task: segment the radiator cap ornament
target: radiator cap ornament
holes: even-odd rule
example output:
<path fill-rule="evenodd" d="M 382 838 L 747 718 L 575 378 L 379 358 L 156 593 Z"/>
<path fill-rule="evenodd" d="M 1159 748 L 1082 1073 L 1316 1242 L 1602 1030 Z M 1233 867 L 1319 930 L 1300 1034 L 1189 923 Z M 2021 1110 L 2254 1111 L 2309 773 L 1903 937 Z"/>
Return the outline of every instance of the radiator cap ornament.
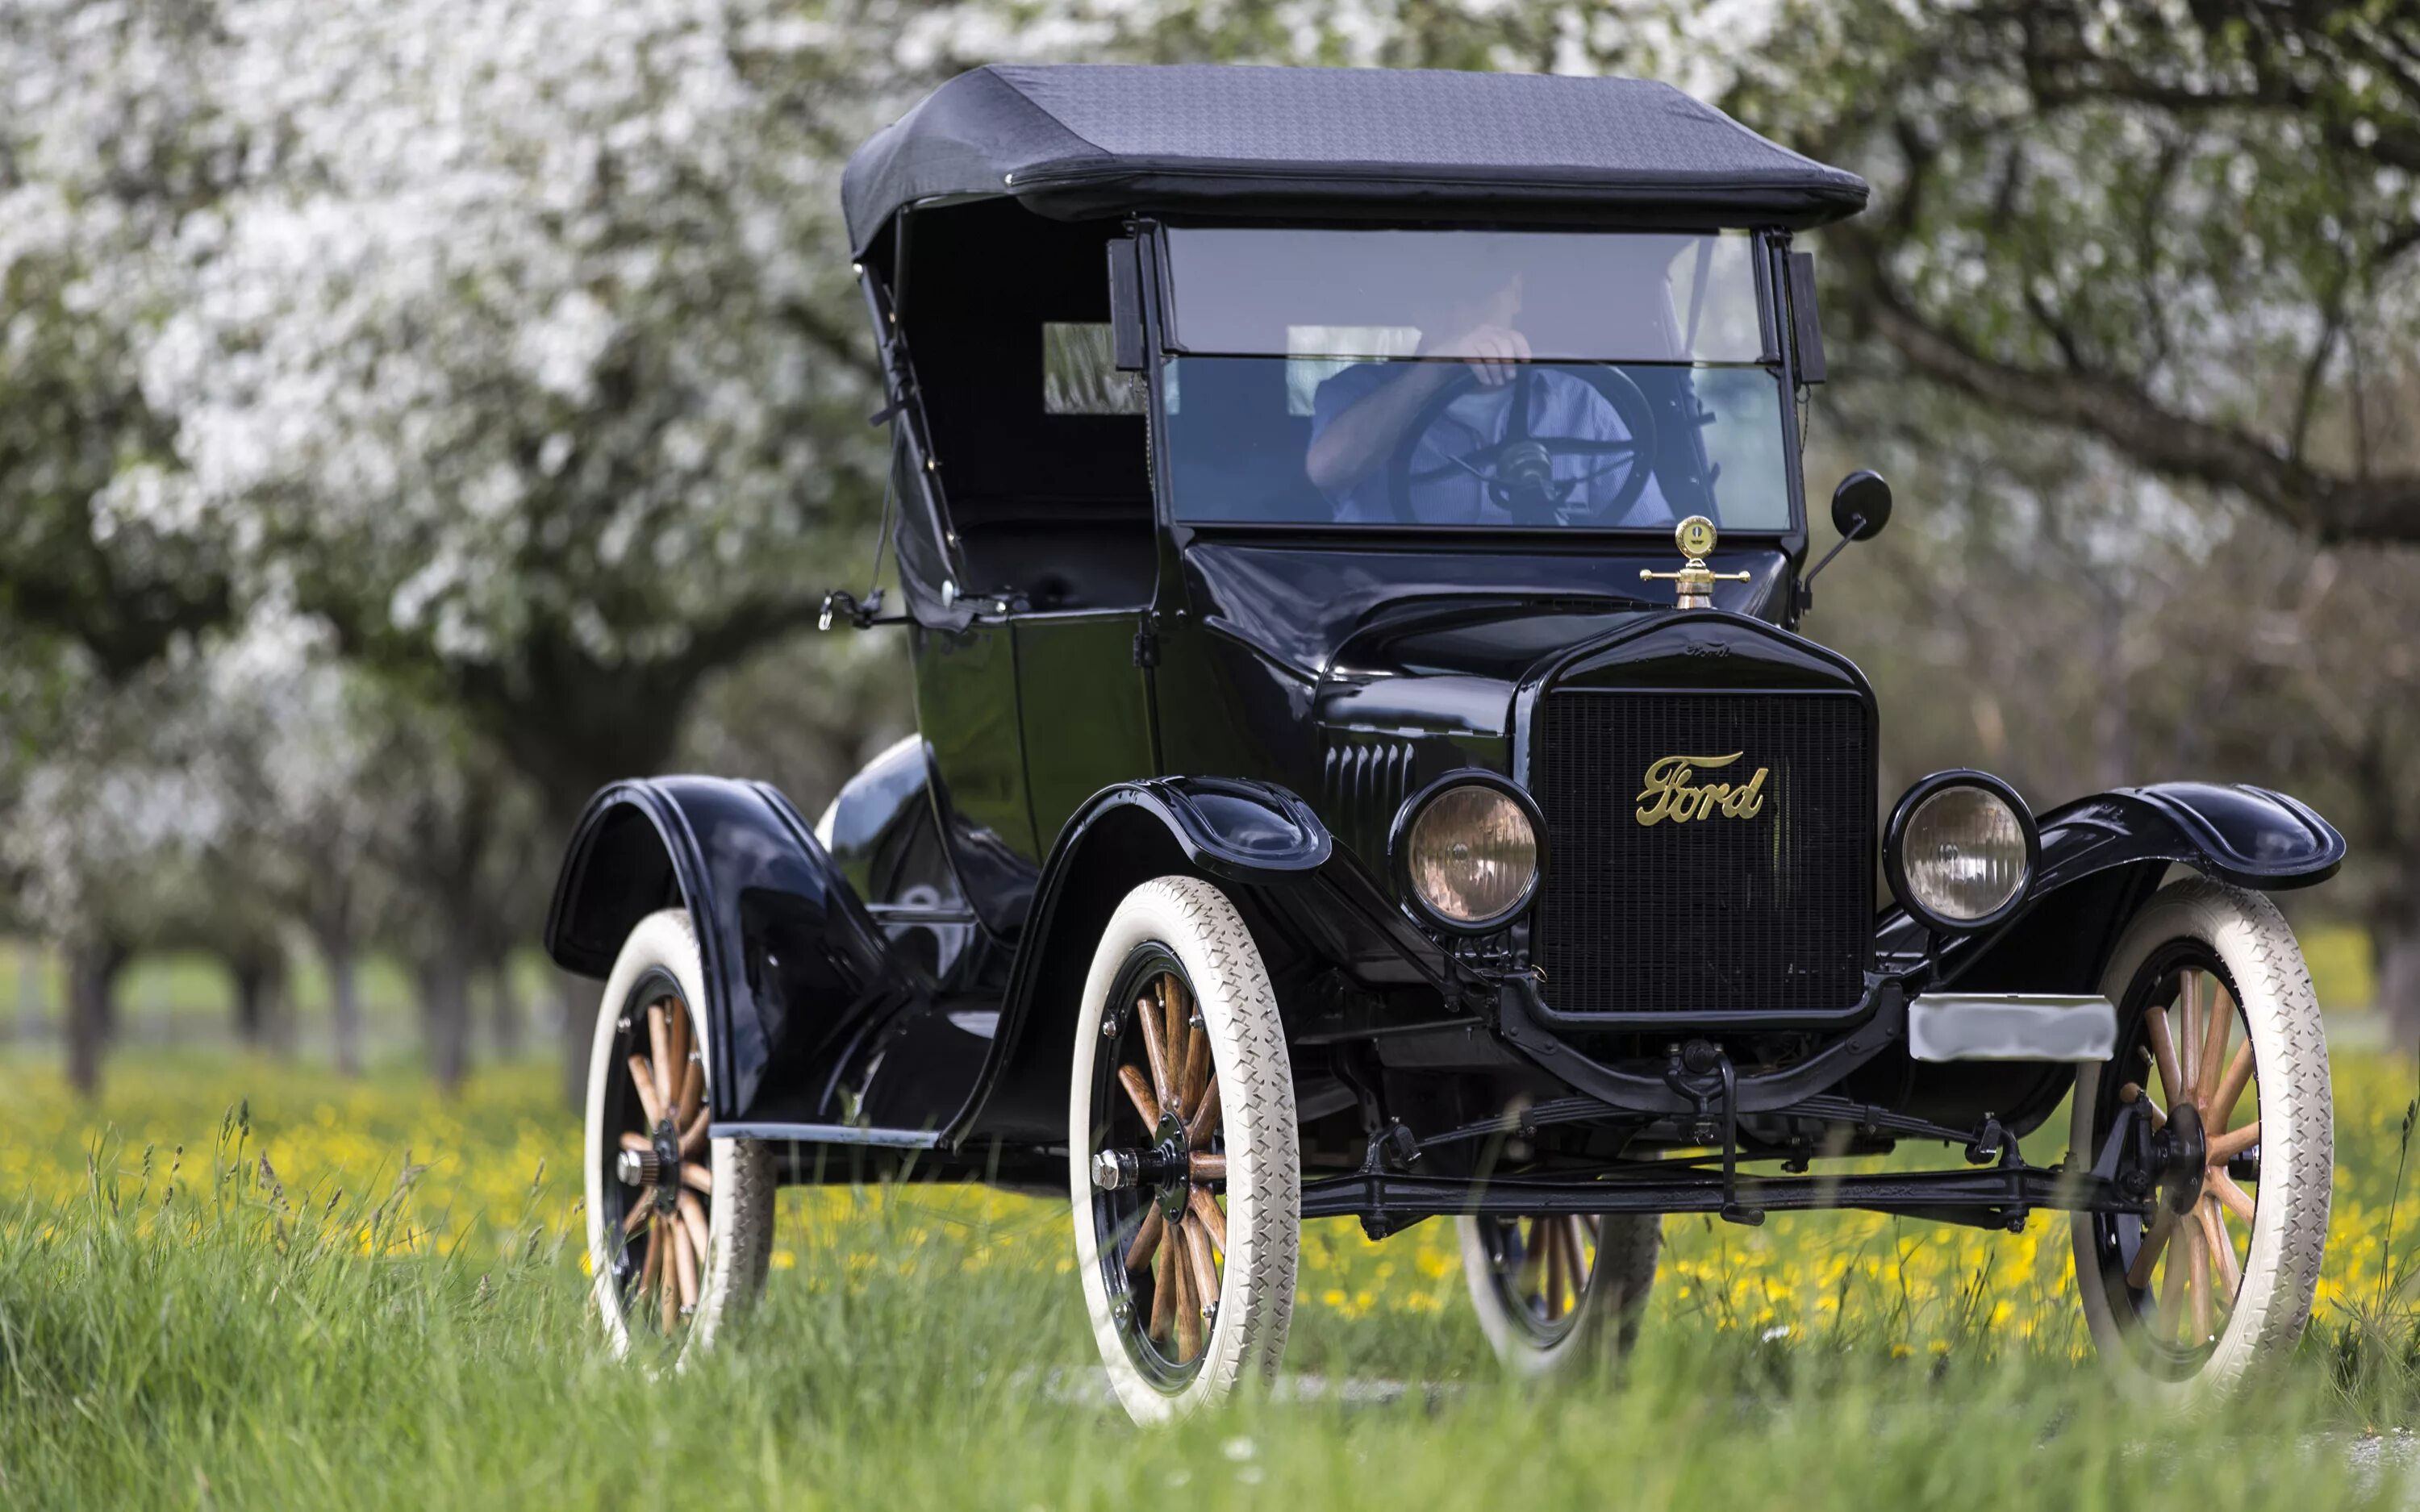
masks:
<path fill-rule="evenodd" d="M 1675 530 L 1675 543 L 1687 561 L 1676 573 L 1641 569 L 1641 580 L 1673 580 L 1676 584 L 1676 609 L 1699 609 L 1713 608 L 1711 586 L 1717 581 L 1748 581 L 1750 573 L 1718 574 L 1710 570 L 1703 558 L 1714 550 L 1718 535 L 1713 521 L 1703 515 L 1693 515 L 1682 520 Z"/>

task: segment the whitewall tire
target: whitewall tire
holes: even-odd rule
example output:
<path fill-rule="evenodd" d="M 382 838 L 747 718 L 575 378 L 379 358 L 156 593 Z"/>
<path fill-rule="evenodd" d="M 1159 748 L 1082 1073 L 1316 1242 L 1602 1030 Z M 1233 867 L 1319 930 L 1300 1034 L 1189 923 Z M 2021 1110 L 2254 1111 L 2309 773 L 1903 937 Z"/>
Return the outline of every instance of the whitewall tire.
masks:
<path fill-rule="evenodd" d="M 2141 1396 L 2177 1404 L 2206 1400 L 2228 1390 L 2255 1367 L 2288 1355 L 2308 1321 L 2325 1250 L 2333 1174 L 2332 1100 L 2323 1026 L 2304 960 L 2288 926 L 2269 898 L 2196 876 L 2164 887 L 2128 926 L 2105 972 L 2102 991 L 2119 1010 L 2118 1049 L 2111 1061 L 2081 1071 L 2072 1105 L 2071 1162 L 2091 1165 L 2122 1101 L 2149 1101 L 2161 1118 L 2181 1102 L 2195 1108 L 2207 1147 L 2201 1193 L 2182 1217 L 2167 1211 L 2150 1226 L 2131 1215 L 2074 1214 L 2072 1227 L 2079 1288 L 2091 1334 L 2105 1363 Z"/>
<path fill-rule="evenodd" d="M 1516 1218 L 1466 1217 L 1457 1220 L 1466 1281 L 1481 1328 L 1502 1365 L 1520 1377 L 1544 1376 L 1620 1357 L 1634 1343 L 1661 1253 L 1661 1217 L 1653 1214 L 1570 1215 Z"/>
<path fill-rule="evenodd" d="M 1137 887 L 1115 910 L 1098 944 L 1075 1027 L 1069 1115 L 1069 1178 L 1079 1274 L 1091 1324 L 1116 1396 L 1137 1423 L 1166 1422 L 1224 1398 L 1243 1381 L 1272 1377 L 1282 1352 L 1294 1299 L 1300 1230 L 1299 1145 L 1287 1041 L 1261 956 L 1239 914 L 1213 885 L 1172 875 Z"/>
<path fill-rule="evenodd" d="M 751 1305 L 762 1289 L 770 1256 L 775 1184 L 770 1158 L 759 1141 L 705 1138 L 709 1026 L 703 1012 L 704 975 L 691 919 L 684 910 L 667 909 L 643 918 L 628 936 L 608 980 L 592 1048 L 584 1134 L 587 1234 L 595 1303 L 614 1354 L 628 1354 L 642 1342 L 681 1357 L 711 1346 L 721 1326 Z"/>

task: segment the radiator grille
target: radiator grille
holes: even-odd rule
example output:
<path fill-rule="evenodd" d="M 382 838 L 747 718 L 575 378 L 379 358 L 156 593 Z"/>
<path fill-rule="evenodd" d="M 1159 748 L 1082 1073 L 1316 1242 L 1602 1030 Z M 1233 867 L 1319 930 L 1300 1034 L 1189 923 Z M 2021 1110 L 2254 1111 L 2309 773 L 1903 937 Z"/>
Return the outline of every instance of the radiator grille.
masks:
<path fill-rule="evenodd" d="M 1857 1001 L 1871 933 L 1874 826 L 1873 760 L 1862 702 L 1853 695 L 1668 693 L 1570 689 L 1548 693 L 1533 745 L 1533 790 L 1546 820 L 1549 865 L 1537 911 L 1535 950 L 1547 1003 L 1565 1011 L 1824 1011 Z M 1736 751 L 1739 761 L 1691 781 L 1745 783 L 1759 766 L 1768 770 L 1757 813 L 1642 825 L 1635 818 L 1650 764 L 1671 755 L 1722 756 Z"/>

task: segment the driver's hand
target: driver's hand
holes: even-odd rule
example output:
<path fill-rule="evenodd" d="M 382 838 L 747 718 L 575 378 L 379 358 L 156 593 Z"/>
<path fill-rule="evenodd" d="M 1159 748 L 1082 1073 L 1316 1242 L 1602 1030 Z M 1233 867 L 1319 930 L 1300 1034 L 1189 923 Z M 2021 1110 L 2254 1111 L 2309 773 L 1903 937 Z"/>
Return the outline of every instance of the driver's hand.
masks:
<path fill-rule="evenodd" d="M 1480 383 L 1488 387 L 1502 386 L 1515 377 L 1515 364 L 1531 360 L 1530 345 L 1520 331 L 1498 324 L 1481 324 L 1433 344 L 1423 343 L 1423 348 L 1434 353 L 1467 359 L 1469 368 Z"/>

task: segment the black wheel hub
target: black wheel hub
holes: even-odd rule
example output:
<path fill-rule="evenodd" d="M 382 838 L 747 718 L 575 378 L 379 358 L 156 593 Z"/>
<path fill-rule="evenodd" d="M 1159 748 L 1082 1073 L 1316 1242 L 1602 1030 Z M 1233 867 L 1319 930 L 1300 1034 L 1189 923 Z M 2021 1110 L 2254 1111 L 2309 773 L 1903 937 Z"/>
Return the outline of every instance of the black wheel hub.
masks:
<path fill-rule="evenodd" d="M 2159 1171 L 2158 1185 L 2166 1206 L 2179 1216 L 2191 1212 L 2202 1196 L 2207 1158 L 2206 1142 L 2198 1111 L 2190 1103 L 2180 1103 L 2169 1111 L 2169 1122 L 2150 1136 L 2152 1158 Z"/>

